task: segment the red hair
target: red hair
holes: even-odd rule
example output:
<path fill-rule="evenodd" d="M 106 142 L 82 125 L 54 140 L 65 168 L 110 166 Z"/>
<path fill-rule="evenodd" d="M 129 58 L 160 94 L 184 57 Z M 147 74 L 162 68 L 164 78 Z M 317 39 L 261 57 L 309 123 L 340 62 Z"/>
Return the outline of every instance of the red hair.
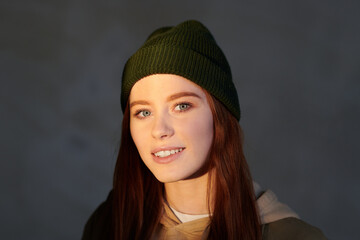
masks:
<path fill-rule="evenodd" d="M 240 126 L 237 120 L 220 102 L 205 91 L 211 109 L 213 114 L 214 128 L 214 137 L 209 159 L 211 169 L 215 169 L 215 171 L 209 171 L 209 183 L 215 183 L 214 188 L 210 187 L 207 189 L 215 189 L 213 211 L 210 224 L 208 239 L 229 239 L 256 240 L 261 239 L 261 230 L 260 221 L 256 205 L 256 201 L 250 171 L 243 153 L 243 134 Z"/>
<path fill-rule="evenodd" d="M 208 233 L 208 239 L 228 239 L 257 240 L 261 239 L 261 230 L 251 176 L 242 148 L 243 143 L 242 132 L 239 124 L 235 117 L 217 100 L 211 95 L 205 91 L 212 112 L 214 123 L 214 137 L 207 166 L 208 170 L 212 169 L 216 171 L 209 171 L 209 177 L 208 196 L 210 196 L 210 188 L 213 192 L 214 200 Z M 121 144 L 115 168 L 113 183 L 113 210 L 112 231 L 114 240 L 137 239 L 150 239 L 156 230 L 162 215 L 164 192 L 163 183 L 158 181 L 142 161 L 130 134 L 130 116 L 128 105 L 124 112 L 122 131 Z"/>

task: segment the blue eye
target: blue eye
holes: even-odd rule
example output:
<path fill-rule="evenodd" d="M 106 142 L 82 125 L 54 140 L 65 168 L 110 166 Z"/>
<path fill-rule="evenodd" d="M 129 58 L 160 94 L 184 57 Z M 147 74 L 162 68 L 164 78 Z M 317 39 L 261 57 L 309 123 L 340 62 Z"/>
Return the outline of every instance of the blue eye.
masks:
<path fill-rule="evenodd" d="M 175 108 L 175 110 L 180 111 L 184 111 L 188 109 L 188 107 L 189 109 L 191 105 L 188 103 L 179 103 L 181 104 L 177 104 Z"/>
<path fill-rule="evenodd" d="M 147 117 L 151 115 L 151 112 L 148 110 L 139 110 L 136 114 L 136 116 L 140 117 L 138 118 L 143 118 Z"/>

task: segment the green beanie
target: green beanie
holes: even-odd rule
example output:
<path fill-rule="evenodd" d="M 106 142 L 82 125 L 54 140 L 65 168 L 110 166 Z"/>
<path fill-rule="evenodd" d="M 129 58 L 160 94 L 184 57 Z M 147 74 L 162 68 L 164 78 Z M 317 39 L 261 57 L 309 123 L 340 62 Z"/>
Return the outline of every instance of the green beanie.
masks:
<path fill-rule="evenodd" d="M 222 51 L 217 44 L 208 29 L 198 21 L 190 20 L 182 23 L 174 27 L 165 27 L 158 29 L 151 34 L 143 45 L 127 62 L 124 68 L 122 79 L 121 100 L 122 109 L 124 112 L 131 89 L 137 81 L 147 76 L 154 74 L 173 74 L 181 76 L 197 84 L 206 90 L 214 96 L 239 120 L 240 118 L 240 108 L 236 89 L 233 82 L 230 67 Z"/>

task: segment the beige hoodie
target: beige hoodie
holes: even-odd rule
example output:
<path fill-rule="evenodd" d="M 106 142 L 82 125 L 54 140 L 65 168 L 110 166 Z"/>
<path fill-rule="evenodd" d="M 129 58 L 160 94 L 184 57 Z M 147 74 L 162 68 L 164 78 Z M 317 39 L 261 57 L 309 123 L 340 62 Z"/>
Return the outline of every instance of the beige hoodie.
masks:
<path fill-rule="evenodd" d="M 263 240 L 268 240 L 272 239 L 281 240 L 322 240 L 327 239 L 320 230 L 300 220 L 296 214 L 286 205 L 278 201 L 276 195 L 270 190 L 264 191 L 254 182 L 255 193 L 258 197 L 257 202 L 260 214 L 262 225 Z M 157 229 L 152 239 L 160 239 L 195 240 L 206 239 L 207 233 L 207 228 L 209 224 L 209 217 L 206 217 L 191 221 L 182 223 L 167 205 L 164 203 L 164 213 Z M 112 209 L 111 205 L 112 201 L 112 194 L 110 193 L 107 200 L 99 206 L 89 219 L 84 229 L 82 240 L 97 240 L 110 239 L 111 233 L 111 223 Z"/>
<path fill-rule="evenodd" d="M 206 232 L 207 227 L 209 224 L 209 217 L 206 217 L 188 222 L 182 223 L 179 219 L 167 204 L 164 204 L 164 213 L 162 218 L 160 222 L 161 224 L 158 229 L 153 239 L 166 239 L 189 240 L 194 240 L 205 239 L 207 235 Z M 294 212 L 286 205 L 279 202 L 275 194 L 270 190 L 262 191 L 260 187 L 257 183 L 254 183 L 255 192 L 258 197 L 257 202 L 262 225 L 269 223 L 274 222 L 278 220 L 290 217 L 298 218 L 298 215 Z"/>

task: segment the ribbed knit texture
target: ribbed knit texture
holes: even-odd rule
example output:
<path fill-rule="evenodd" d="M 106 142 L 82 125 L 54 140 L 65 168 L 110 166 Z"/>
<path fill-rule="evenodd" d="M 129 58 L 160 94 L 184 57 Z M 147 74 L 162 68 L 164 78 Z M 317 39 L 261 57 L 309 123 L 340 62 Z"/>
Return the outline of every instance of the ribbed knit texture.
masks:
<path fill-rule="evenodd" d="M 162 73 L 167 74 L 175 74 L 190 80 L 205 89 L 223 103 L 228 110 L 239 120 L 240 118 L 240 110 L 236 88 L 233 83 L 230 67 L 222 51 L 216 43 L 213 37 L 207 28 L 198 21 L 191 20 L 182 23 L 174 27 L 165 27 L 158 29 L 151 34 L 143 45 L 127 62 L 124 68 L 122 80 L 121 103 L 122 109 L 125 109 L 131 89 L 137 81 L 149 75 Z"/>

